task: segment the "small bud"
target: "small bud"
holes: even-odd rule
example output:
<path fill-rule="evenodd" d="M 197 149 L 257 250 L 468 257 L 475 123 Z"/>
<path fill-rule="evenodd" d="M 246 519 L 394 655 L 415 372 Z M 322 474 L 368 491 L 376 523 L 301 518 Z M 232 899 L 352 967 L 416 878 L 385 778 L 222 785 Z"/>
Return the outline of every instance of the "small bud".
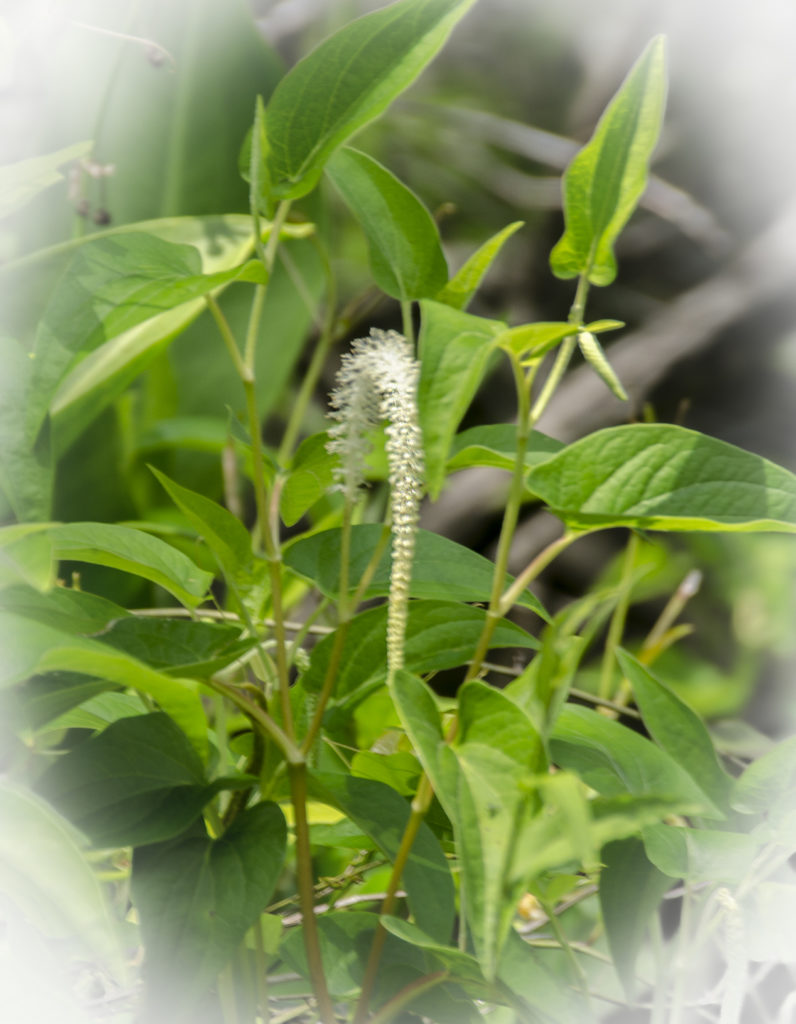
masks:
<path fill-rule="evenodd" d="M 594 335 L 586 330 L 578 333 L 578 344 L 585 359 L 593 367 L 615 396 L 622 401 L 627 401 L 628 397 L 622 385 L 608 361 L 604 351 Z"/>

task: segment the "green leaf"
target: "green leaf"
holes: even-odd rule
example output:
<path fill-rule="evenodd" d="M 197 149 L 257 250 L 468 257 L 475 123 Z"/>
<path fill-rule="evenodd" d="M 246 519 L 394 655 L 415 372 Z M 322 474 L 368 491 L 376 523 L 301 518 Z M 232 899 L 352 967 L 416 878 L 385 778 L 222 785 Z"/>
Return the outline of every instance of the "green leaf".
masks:
<path fill-rule="evenodd" d="M 683 813 L 698 812 L 717 817 L 723 816 L 707 799 L 704 793 L 668 754 L 632 730 L 589 709 L 577 706 L 568 705 L 563 708 L 551 735 L 551 755 L 555 763 L 561 767 L 578 773 L 587 784 L 603 795 L 616 796 L 625 793 L 682 801 Z"/>
<path fill-rule="evenodd" d="M 643 839 L 648 858 L 658 869 L 668 876 L 692 882 L 706 881 L 710 882 L 739 883 L 747 874 L 759 850 L 759 845 L 753 836 L 734 832 L 691 828 L 667 825 L 656 825 L 643 828 Z"/>
<path fill-rule="evenodd" d="M 410 602 L 404 650 L 407 670 L 414 672 L 432 671 L 464 664 L 473 654 L 486 617 L 486 611 L 480 608 L 451 602 L 421 600 Z M 360 698 L 386 677 L 386 605 L 358 614 L 351 622 L 344 645 L 335 693 L 338 699 L 355 694 Z M 333 635 L 328 635 L 313 648 L 310 666 L 302 679 L 307 690 L 319 689 L 322 684 L 334 641 Z M 537 641 L 518 626 L 503 619 L 495 630 L 491 644 L 494 648 L 504 647 L 536 649 Z"/>
<path fill-rule="evenodd" d="M 573 325 L 567 322 L 535 322 L 506 329 L 498 335 L 495 344 L 499 347 L 520 357 L 530 357 L 538 359 L 562 340 L 576 331 Z"/>
<path fill-rule="evenodd" d="M 0 592 L 0 610 L 4 609 L 62 630 L 79 634 L 94 634 L 102 632 L 112 620 L 128 617 L 131 613 L 113 602 L 91 593 L 61 586 L 54 587 L 42 594 L 28 586 L 15 585 Z"/>
<path fill-rule="evenodd" d="M 54 184 L 64 179 L 64 175 L 57 168 L 86 156 L 91 152 L 94 144 L 90 141 L 83 141 L 45 155 L 31 158 L 0 167 L 0 218 L 4 218 L 14 211 L 24 206 L 37 195 Z"/>
<path fill-rule="evenodd" d="M 112 723 L 124 718 L 129 718 L 148 714 L 149 710 L 141 698 L 135 694 L 112 692 L 98 693 L 49 723 L 48 731 L 56 731 L 73 728 L 100 731 Z"/>
<path fill-rule="evenodd" d="M 256 638 L 248 637 L 241 638 L 241 626 L 236 624 L 149 617 L 127 616 L 111 625 L 102 635 L 103 643 L 128 654 L 158 670 L 171 675 L 182 675 L 194 678 L 204 678 L 218 672 L 257 644 Z"/>
<path fill-rule="evenodd" d="M 508 989 L 522 1000 L 523 1012 L 514 1019 L 542 1024 L 557 1024 L 564 1022 L 589 1021 L 593 1016 L 575 985 L 562 982 L 563 972 L 560 951 L 534 949 L 518 934 L 512 930 L 509 934 L 501 956 L 497 977 Z"/>
<path fill-rule="evenodd" d="M 54 762 L 39 779 L 36 789 L 58 808 L 100 848 L 147 844 L 169 839 L 181 833 L 198 817 L 215 790 L 206 780 L 201 760 L 185 736 L 168 715 L 160 712 L 120 719 Z"/>
<path fill-rule="evenodd" d="M 164 1016 L 171 1021 L 194 1020 L 197 1003 L 235 953 L 248 929 L 256 922 L 269 903 L 282 870 L 286 845 L 286 825 L 280 808 L 272 803 L 260 803 L 240 814 L 219 839 L 212 840 L 199 830 L 169 842 L 136 849 L 133 857 L 132 896 L 139 913 L 146 954 L 144 973 L 147 989 L 146 1001 L 155 1018 Z"/>
<path fill-rule="evenodd" d="M 453 27 L 475 0 L 402 0 L 349 23 L 321 44 L 294 67 L 277 85 L 267 108 L 268 163 L 274 191 L 277 198 L 297 198 L 314 189 L 329 155 L 344 141 L 383 112 L 396 97 L 409 86 L 441 48 Z"/>
<path fill-rule="evenodd" d="M 469 602 L 489 601 L 495 564 L 484 557 L 442 536 L 429 531 L 418 530 L 410 586 L 410 596 L 415 598 Z M 339 592 L 342 529 L 336 528 L 301 537 L 286 548 L 284 556 L 285 566 L 315 583 L 326 596 L 336 598 Z M 349 569 L 349 595 L 353 595 L 380 539 L 382 527 L 377 524 L 359 524 L 351 529 Z M 392 553 L 386 548 L 362 599 L 368 599 L 389 594 Z M 536 597 L 526 590 L 517 603 L 536 612 L 547 620 L 547 614 Z M 507 573 L 505 587 L 514 580 Z"/>
<path fill-rule="evenodd" d="M 187 679 L 176 679 L 151 669 L 142 663 L 95 640 L 72 635 L 41 622 L 10 613 L 0 616 L 0 648 L 5 653 L 0 669 L 0 688 L 7 687 L 38 674 L 60 671 L 94 677 L 112 684 L 133 688 L 154 698 L 182 729 L 201 756 L 205 755 L 207 746 L 206 721 L 196 683 Z"/>
<path fill-rule="evenodd" d="M 383 854 L 391 861 L 395 861 L 411 809 L 409 803 L 390 787 L 374 780 L 326 772 L 312 774 L 312 782 L 318 784 L 324 797 L 331 800 L 374 841 Z M 455 891 L 448 863 L 438 841 L 427 825 L 422 823 L 402 873 L 402 885 L 406 890 L 411 911 L 419 928 L 438 941 L 444 943 L 450 940 L 455 917 Z"/>
<path fill-rule="evenodd" d="M 491 424 L 467 429 L 454 437 L 446 469 L 449 472 L 479 465 L 488 466 L 509 470 L 513 469 L 516 456 L 516 426 L 512 424 Z M 532 431 L 525 455 L 525 463 L 529 468 L 547 459 L 564 448 L 562 443 L 538 431 Z"/>
<path fill-rule="evenodd" d="M 671 886 L 671 880 L 654 866 L 647 858 L 642 841 L 634 836 L 606 844 L 601 851 L 602 869 L 600 876 L 599 897 L 602 916 L 611 956 L 628 998 L 632 1000 L 635 987 L 635 963 L 642 946 L 648 927 L 664 893 Z"/>
<path fill-rule="evenodd" d="M 334 155 L 325 170 L 365 232 L 369 247 L 371 272 L 378 287 L 394 298 L 405 301 L 433 296 L 443 287 L 448 278 L 447 264 L 441 248 L 438 230 L 433 219 L 418 197 L 387 169 L 366 154 L 351 148 L 343 148 Z"/>
<path fill-rule="evenodd" d="M 592 284 L 609 285 L 617 275 L 613 244 L 631 215 L 646 186 L 649 162 L 658 138 L 665 104 L 666 84 L 664 37 L 658 35 L 647 47 L 604 112 L 590 141 L 575 157 L 565 172 L 563 186 L 565 233 L 551 252 L 550 263 L 555 276 L 566 279 L 584 274 Z"/>
<path fill-rule="evenodd" d="M 130 232 L 90 241 L 80 248 L 52 295 L 41 320 L 37 334 L 26 424 L 29 441 L 34 441 L 59 384 L 78 360 L 104 343 L 155 317 L 200 297 L 234 280 L 262 280 L 262 266 L 255 262 L 211 274 L 203 274 L 200 254 L 193 246 L 177 245 L 142 232 Z"/>
<path fill-rule="evenodd" d="M 31 397 L 31 381 L 33 374 L 33 364 L 29 354 L 13 339 L 0 334 L 0 365 L 3 369 L 0 375 L 0 444 L 3 454 L 0 464 L 0 496 L 4 495 L 18 521 L 44 521 L 50 518 L 52 501 L 53 473 L 50 439 L 47 431 L 42 431 L 35 444 L 31 444 L 25 429 L 28 402 Z M 32 541 L 22 547 L 41 546 L 41 541 Z"/>
<path fill-rule="evenodd" d="M 114 687 L 113 683 L 79 673 L 67 672 L 50 672 L 44 675 L 35 676 L 14 690 L 13 719 L 20 722 L 20 728 L 36 731 L 72 709 Z"/>
<path fill-rule="evenodd" d="M 440 767 L 440 752 L 445 743 L 440 716 L 432 691 L 422 679 L 410 672 L 403 669 L 393 674 L 390 680 L 390 693 L 404 728 L 437 796 L 452 821 L 456 817 L 456 790 L 448 788 L 447 779 Z"/>
<path fill-rule="evenodd" d="M 70 523 L 51 527 L 48 531 L 57 558 L 102 565 L 132 573 L 162 586 L 188 607 L 195 607 L 204 600 L 213 577 L 211 573 L 202 570 L 184 554 L 165 542 L 144 532 L 120 525 L 101 523 Z"/>
<path fill-rule="evenodd" d="M 421 303 L 422 323 L 418 345 L 421 368 L 418 396 L 420 419 L 426 459 L 426 478 L 430 495 L 434 499 L 439 496 L 445 479 L 445 465 L 454 435 L 484 376 L 489 358 L 494 349 L 494 340 L 505 327 L 497 321 L 476 317 L 437 302 L 425 300 Z"/>
<path fill-rule="evenodd" d="M 690 776 L 716 806 L 726 810 L 733 781 L 722 767 L 707 729 L 699 716 L 666 686 L 649 672 L 639 661 L 623 650 L 618 649 L 617 656 L 621 669 L 632 685 L 637 704 L 650 735 Z"/>
<path fill-rule="evenodd" d="M 436 941 L 411 922 L 388 915 L 381 915 L 380 921 L 388 932 L 405 942 L 424 950 L 439 960 L 446 969 L 450 970 L 453 977 L 457 977 L 483 985 L 483 974 L 475 957 L 454 947 Z"/>
<path fill-rule="evenodd" d="M 120 984 L 128 983 L 125 959 L 115 921 L 108 906 L 101 884 L 81 850 L 84 841 L 69 823 L 36 795 L 3 779 L 0 783 L 0 820 L 4 823 L 0 833 L 0 891 L 4 905 L 22 914 L 41 936 L 52 942 L 77 947 L 86 955 L 106 968 Z"/>
<path fill-rule="evenodd" d="M 637 424 L 600 430 L 576 442 L 534 469 L 527 475 L 528 486 L 569 526 L 578 530 L 622 526 L 642 529 L 676 531 L 753 531 L 796 532 L 796 476 L 763 458 L 697 432 L 673 425 Z"/>
<path fill-rule="evenodd" d="M 460 310 L 465 310 L 477 290 L 483 278 L 490 268 L 506 241 L 519 229 L 524 226 L 524 222 L 518 221 L 510 224 L 490 238 L 472 255 L 435 297 L 436 301 Z"/>
<path fill-rule="evenodd" d="M 240 520 L 214 501 L 176 483 L 151 465 L 150 469 L 177 506 L 189 520 L 214 554 L 227 575 L 233 579 L 239 575 L 252 560 L 251 539 L 247 530 Z"/>
<path fill-rule="evenodd" d="M 310 436 L 299 445 L 294 457 L 280 497 L 280 510 L 282 519 L 286 526 L 292 526 L 319 500 L 325 495 L 334 482 L 334 467 L 338 459 L 326 451 L 328 433 L 324 431 Z"/>

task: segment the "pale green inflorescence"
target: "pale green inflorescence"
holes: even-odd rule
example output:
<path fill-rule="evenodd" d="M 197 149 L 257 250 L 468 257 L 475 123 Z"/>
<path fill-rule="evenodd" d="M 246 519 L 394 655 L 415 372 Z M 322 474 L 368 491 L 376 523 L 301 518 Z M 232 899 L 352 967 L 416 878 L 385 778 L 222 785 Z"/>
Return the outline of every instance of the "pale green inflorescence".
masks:
<path fill-rule="evenodd" d="M 410 582 L 423 480 L 423 453 L 417 406 L 417 389 L 420 369 L 408 341 L 397 332 L 372 329 L 368 338 L 354 340 L 350 353 L 343 355 L 336 386 L 330 397 L 333 410 L 329 415 L 338 422 L 329 430 L 328 450 L 339 455 L 338 482 L 348 501 L 353 502 L 365 476 L 365 460 L 370 448 L 366 433 L 386 419 L 386 450 L 391 488 L 392 562 L 387 632 L 388 667 L 391 673 L 402 667 Z"/>

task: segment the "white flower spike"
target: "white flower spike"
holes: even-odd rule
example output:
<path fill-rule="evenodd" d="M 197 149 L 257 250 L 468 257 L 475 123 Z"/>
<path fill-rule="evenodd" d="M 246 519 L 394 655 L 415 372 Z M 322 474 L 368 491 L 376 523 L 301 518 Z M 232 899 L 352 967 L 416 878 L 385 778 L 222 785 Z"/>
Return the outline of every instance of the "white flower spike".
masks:
<path fill-rule="evenodd" d="M 329 430 L 328 451 L 339 454 L 341 464 L 337 471 L 338 482 L 348 501 L 354 502 L 358 488 L 364 481 L 365 459 L 370 449 L 365 433 L 387 419 L 386 444 L 391 489 L 392 561 L 387 632 L 388 668 L 391 674 L 403 666 L 403 648 L 411 574 L 423 480 L 423 448 L 417 408 L 417 389 L 420 367 L 406 338 L 396 332 L 372 329 L 368 338 L 354 340 L 350 353 L 343 355 L 336 386 L 330 397 L 333 409 L 329 415 L 338 422 Z"/>

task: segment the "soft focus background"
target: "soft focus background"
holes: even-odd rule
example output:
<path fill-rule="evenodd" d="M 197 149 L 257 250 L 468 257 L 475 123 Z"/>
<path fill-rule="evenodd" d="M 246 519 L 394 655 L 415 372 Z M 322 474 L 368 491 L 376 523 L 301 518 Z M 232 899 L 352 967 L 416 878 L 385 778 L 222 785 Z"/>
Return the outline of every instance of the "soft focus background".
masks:
<path fill-rule="evenodd" d="M 627 321 L 608 351 L 632 398 L 631 409 L 616 402 L 593 373 L 577 369 L 547 414 L 541 428 L 564 441 L 633 416 L 681 422 L 795 467 L 796 379 L 796 116 L 796 6 L 789 0 L 601 0 L 480 0 L 418 83 L 356 141 L 407 181 L 437 215 L 452 270 L 489 234 L 519 218 L 527 225 L 507 246 L 471 311 L 516 322 L 564 317 L 572 299 L 572 284 L 552 278 L 546 258 L 561 229 L 559 175 L 650 36 L 663 31 L 669 39 L 671 92 L 654 182 L 619 244 L 620 277 L 609 289 L 592 289 L 588 313 Z M 340 24 L 382 4 L 361 0 L 75 0 L 8 0 L 0 6 L 0 161 L 9 163 L 88 139 L 95 143 L 89 170 L 54 187 L 0 225 L 4 327 L 20 335 L 47 295 L 48 277 L 17 273 L 13 262 L 33 251 L 105 227 L 153 217 L 246 211 L 246 187 L 238 175 L 237 156 L 258 92 L 267 96 L 283 70 Z M 771 734 L 796 727 L 791 690 L 794 544 L 789 538 L 695 537 L 647 546 L 654 572 L 630 628 L 642 635 L 686 571 L 696 564 L 705 571 L 702 592 L 688 609 L 697 633 L 673 655 L 667 671 L 701 709 L 720 718 L 746 706 L 749 722 Z M 203 318 L 143 370 L 131 391 L 103 409 L 61 461 L 56 510 L 60 518 L 83 518 L 89 494 L 92 518 L 139 519 L 154 493 L 142 468 L 141 434 L 169 416 L 218 414 L 240 400 L 211 327 Z M 306 301 L 320 291 L 319 270 L 310 253 L 282 272 L 297 285 L 270 314 L 262 385 L 268 435 L 276 438 L 304 357 L 303 344 L 312 328 Z M 425 511 L 425 524 L 489 553 L 497 534 L 504 479 L 498 471 L 470 470 L 455 477 L 439 502 Z M 543 581 L 543 598 L 555 607 L 609 572 L 624 538 L 607 533 L 569 551 Z M 365 243 L 329 195 L 302 204 L 333 238 L 344 298 L 361 285 Z M 509 374 L 498 365 L 464 424 L 509 420 L 513 414 Z M 215 496 L 221 490 L 218 458 L 209 452 L 174 452 L 169 472 Z M 519 566 L 549 539 L 556 524 L 529 508 L 512 559 Z M 354 330 L 393 325 L 398 312 L 385 300 Z M 224 300 L 233 325 L 242 316 L 232 291 Z M 324 395 L 320 392 L 312 429 L 321 429 Z"/>

